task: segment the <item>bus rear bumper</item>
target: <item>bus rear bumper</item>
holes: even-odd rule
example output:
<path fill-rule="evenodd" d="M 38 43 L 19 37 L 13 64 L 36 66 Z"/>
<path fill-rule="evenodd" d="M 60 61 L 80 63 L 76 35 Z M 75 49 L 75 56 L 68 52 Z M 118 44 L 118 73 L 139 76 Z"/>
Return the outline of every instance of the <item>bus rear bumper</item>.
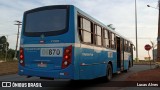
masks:
<path fill-rule="evenodd" d="M 19 67 L 18 74 L 24 76 L 22 75 L 26 76 L 30 76 L 35 77 L 33 76 L 38 77 L 44 77 L 48 78 L 61 79 L 73 79 L 73 76 L 71 72 L 69 72 L 71 73 L 67 72 L 69 68 L 68 68 L 61 70 L 40 70 L 27 68 L 20 66 Z"/>

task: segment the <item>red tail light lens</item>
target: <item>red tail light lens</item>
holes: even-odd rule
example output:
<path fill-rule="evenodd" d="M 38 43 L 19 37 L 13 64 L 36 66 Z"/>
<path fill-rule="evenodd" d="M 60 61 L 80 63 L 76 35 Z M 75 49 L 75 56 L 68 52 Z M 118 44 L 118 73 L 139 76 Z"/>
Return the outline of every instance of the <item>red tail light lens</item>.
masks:
<path fill-rule="evenodd" d="M 64 55 L 64 59 L 67 59 L 65 60 L 69 59 L 69 57 L 67 54 L 65 57 Z"/>
<path fill-rule="evenodd" d="M 62 65 L 62 69 L 66 68 L 67 67 L 71 64 L 72 50 L 72 45 L 71 45 L 67 47 L 66 47 L 63 53 L 64 53 L 63 56 Z"/>
<path fill-rule="evenodd" d="M 25 65 L 24 62 L 24 52 L 23 48 L 20 48 L 20 57 L 19 55 L 20 60 L 19 61 L 20 65 L 24 66 Z"/>

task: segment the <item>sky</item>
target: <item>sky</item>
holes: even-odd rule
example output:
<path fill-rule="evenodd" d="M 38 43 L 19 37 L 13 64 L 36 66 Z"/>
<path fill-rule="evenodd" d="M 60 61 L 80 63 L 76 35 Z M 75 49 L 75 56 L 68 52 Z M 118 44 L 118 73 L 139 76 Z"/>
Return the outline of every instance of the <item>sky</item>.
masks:
<path fill-rule="evenodd" d="M 16 36 L 18 27 L 13 24 L 17 23 L 14 21 L 17 20 L 22 21 L 24 11 L 39 7 L 51 5 L 74 5 L 83 11 L 87 13 L 99 21 L 106 25 L 112 24 L 116 29 L 114 30 L 129 39 L 136 45 L 135 40 L 135 0 L 0 0 L 0 36 L 5 35 L 9 36 L 8 37 L 8 41 L 10 45 L 9 48 L 15 49 L 16 45 Z M 155 43 L 156 44 L 157 43 L 158 27 L 158 9 L 151 8 L 147 7 L 147 5 L 154 6 L 152 7 L 157 7 L 158 0 L 137 0 L 137 24 L 138 44 L 138 53 L 139 59 L 143 59 L 148 56 L 148 52 L 146 51 L 145 51 L 144 47 L 147 43 L 151 45 L 151 41 Z M 134 58 L 135 56 L 135 50 L 134 52 Z M 150 54 L 152 54 L 152 51 L 150 51 Z"/>

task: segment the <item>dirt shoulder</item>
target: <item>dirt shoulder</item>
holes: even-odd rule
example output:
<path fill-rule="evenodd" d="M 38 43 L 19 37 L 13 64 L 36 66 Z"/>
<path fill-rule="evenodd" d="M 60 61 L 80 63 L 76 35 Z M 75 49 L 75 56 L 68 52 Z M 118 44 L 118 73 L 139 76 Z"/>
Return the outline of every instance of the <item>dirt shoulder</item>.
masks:
<path fill-rule="evenodd" d="M 18 71 L 18 61 L 10 61 L 8 62 L 1 62 L 0 65 L 0 76 L 4 75 L 13 74 L 17 73 Z"/>
<path fill-rule="evenodd" d="M 160 68 L 156 68 L 156 69 L 147 70 L 135 73 L 130 76 L 125 80 L 128 81 L 160 81 Z"/>

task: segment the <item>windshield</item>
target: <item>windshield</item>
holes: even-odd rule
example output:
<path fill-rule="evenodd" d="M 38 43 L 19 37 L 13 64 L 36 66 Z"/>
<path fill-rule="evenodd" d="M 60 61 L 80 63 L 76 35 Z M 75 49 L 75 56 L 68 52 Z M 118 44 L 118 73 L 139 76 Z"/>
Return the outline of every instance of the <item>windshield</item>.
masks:
<path fill-rule="evenodd" d="M 33 12 L 26 14 L 25 21 L 25 33 L 30 34 L 28 35 L 32 35 L 35 34 L 33 35 L 39 34 L 39 35 L 43 34 L 47 34 L 47 32 L 51 34 L 51 32 L 61 32 L 59 31 L 63 32 L 66 28 L 67 14 L 67 9 L 52 9 L 48 10 L 44 10 Z"/>

